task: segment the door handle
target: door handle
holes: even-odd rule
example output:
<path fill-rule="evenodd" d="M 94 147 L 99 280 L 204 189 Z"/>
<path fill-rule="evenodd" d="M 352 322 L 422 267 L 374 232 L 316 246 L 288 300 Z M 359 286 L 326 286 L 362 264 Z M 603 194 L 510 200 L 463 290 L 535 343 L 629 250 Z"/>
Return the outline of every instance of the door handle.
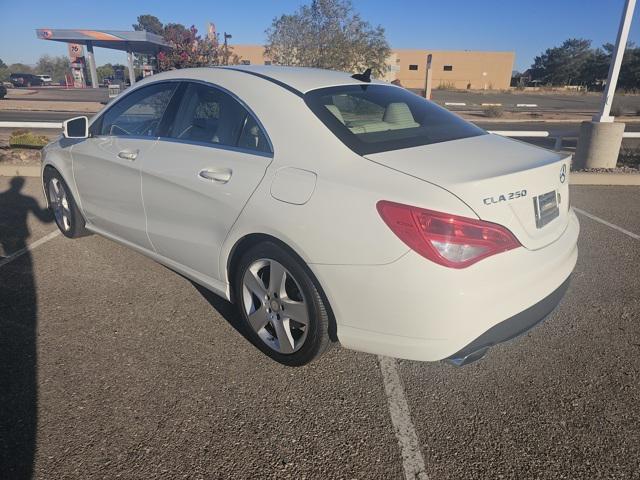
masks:
<path fill-rule="evenodd" d="M 232 175 L 232 169 L 223 169 L 215 170 L 209 169 L 205 169 L 200 171 L 198 175 L 203 179 L 223 184 L 225 184 L 231 179 Z"/>
<path fill-rule="evenodd" d="M 118 153 L 118 157 L 124 159 L 128 160 L 133 161 L 137 158 L 138 153 L 137 149 L 136 151 L 123 150 Z"/>

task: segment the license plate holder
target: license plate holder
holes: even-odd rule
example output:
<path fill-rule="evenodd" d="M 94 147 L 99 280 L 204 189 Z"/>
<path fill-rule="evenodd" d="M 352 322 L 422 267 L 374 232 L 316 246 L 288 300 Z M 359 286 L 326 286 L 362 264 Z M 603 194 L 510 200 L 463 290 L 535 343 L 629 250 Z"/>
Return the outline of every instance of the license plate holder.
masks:
<path fill-rule="evenodd" d="M 542 228 L 554 219 L 559 216 L 559 210 L 557 196 L 557 192 L 554 190 L 533 198 L 536 223 L 538 229 Z"/>

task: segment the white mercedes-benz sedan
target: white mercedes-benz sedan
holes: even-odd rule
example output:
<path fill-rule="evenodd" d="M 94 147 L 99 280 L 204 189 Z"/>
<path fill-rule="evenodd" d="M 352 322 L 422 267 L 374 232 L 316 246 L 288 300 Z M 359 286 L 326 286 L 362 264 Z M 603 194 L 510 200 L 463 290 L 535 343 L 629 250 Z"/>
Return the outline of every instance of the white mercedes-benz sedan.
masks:
<path fill-rule="evenodd" d="M 570 207 L 568 181 L 570 157 L 491 134 L 401 87 L 371 80 L 367 73 L 358 75 L 316 69 L 242 66 L 177 70 L 152 76 L 130 87 L 90 120 L 83 116 L 65 122 L 63 136 L 43 150 L 42 175 L 44 191 L 62 234 L 71 238 L 94 232 L 141 252 L 236 304 L 241 323 L 251 341 L 272 359 L 287 365 L 302 365 L 321 355 L 333 341 L 360 351 L 422 361 L 448 360 L 459 366 L 482 357 L 489 347 L 525 332 L 549 314 L 562 299 L 577 258 L 578 219 Z"/>

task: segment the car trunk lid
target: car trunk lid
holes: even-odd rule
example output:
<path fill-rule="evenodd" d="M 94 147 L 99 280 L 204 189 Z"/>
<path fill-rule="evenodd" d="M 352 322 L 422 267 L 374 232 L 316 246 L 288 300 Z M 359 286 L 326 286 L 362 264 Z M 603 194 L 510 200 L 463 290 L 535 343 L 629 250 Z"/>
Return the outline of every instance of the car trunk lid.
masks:
<path fill-rule="evenodd" d="M 524 247 L 533 250 L 542 248 L 556 240 L 564 231 L 568 223 L 569 191 L 567 187 L 571 157 L 496 135 L 488 134 L 459 140 L 367 155 L 368 159 L 442 187 L 453 193 L 473 209 L 480 219 L 493 222 L 508 227 Z M 428 204 L 417 207 L 429 208 Z"/>

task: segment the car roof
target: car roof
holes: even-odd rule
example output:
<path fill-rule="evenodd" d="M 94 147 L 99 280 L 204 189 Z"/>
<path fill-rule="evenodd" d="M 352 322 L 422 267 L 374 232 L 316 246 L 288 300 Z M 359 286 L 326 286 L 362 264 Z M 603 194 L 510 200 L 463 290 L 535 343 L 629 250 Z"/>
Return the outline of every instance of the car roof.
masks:
<path fill-rule="evenodd" d="M 301 93 L 303 93 L 320 88 L 341 85 L 362 85 L 363 82 L 352 78 L 350 73 L 317 68 L 303 67 L 275 66 L 249 65 L 235 65 L 223 68 L 236 70 L 259 76 L 268 80 L 285 85 Z M 381 82 L 371 81 L 374 83 L 383 83 Z"/>

